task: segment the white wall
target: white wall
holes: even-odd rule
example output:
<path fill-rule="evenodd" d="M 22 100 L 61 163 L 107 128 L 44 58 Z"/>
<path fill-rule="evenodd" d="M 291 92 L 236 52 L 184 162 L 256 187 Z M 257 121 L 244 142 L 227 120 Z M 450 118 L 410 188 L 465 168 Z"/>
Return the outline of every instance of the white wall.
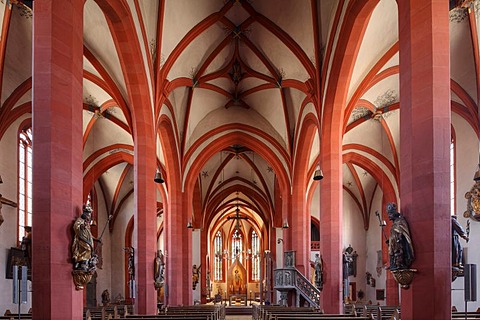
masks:
<path fill-rule="evenodd" d="M 112 264 L 112 257 L 111 253 L 112 246 L 111 235 L 107 226 L 102 238 L 102 249 L 103 265 L 102 269 L 97 268 L 97 280 L 96 293 L 97 305 L 101 305 L 102 300 L 101 296 L 102 292 L 107 288 L 110 293 L 112 299 L 112 294 L 111 286 L 112 280 L 111 276 Z M 98 197 L 98 206 L 97 210 L 99 211 L 94 214 L 98 217 L 97 225 L 98 229 L 98 237 L 100 237 L 102 231 L 106 223 L 107 219 L 107 211 L 105 206 L 105 202 L 102 197 Z M 100 190 L 98 184 L 96 184 L 96 190 Z M 97 192 L 97 196 L 101 194 L 101 192 Z"/>
<path fill-rule="evenodd" d="M 474 132 L 465 122 L 462 118 L 453 113 L 452 116 L 452 122 L 454 126 L 456 137 L 456 213 L 459 222 L 462 226 L 466 227 L 466 220 L 463 215 L 467 205 L 467 201 L 464 196 L 471 188 L 474 184 L 473 177 L 478 168 L 479 156 L 479 149 L 478 140 Z M 461 239 L 461 244 L 467 248 L 468 254 L 467 263 L 477 264 L 477 274 L 480 274 L 480 251 L 477 245 L 480 241 L 480 222 L 475 221 L 470 219 L 471 223 L 470 240 L 468 244 Z M 452 284 L 452 305 L 456 307 L 458 311 L 464 311 L 464 277 L 456 279 Z M 468 311 L 475 311 L 480 305 L 480 295 L 476 302 L 468 302 Z M 477 280 L 477 293 L 480 293 L 480 285 Z"/>
<path fill-rule="evenodd" d="M 197 285 L 195 290 L 193 290 L 193 298 L 192 305 L 196 300 L 200 301 L 201 297 L 201 278 L 205 278 L 207 267 L 208 266 L 202 265 L 200 256 L 201 248 L 201 229 L 187 229 L 189 230 L 193 230 L 192 233 L 192 265 L 201 266 L 200 273 L 200 277 Z M 192 276 L 193 274 L 189 275 Z"/>
<path fill-rule="evenodd" d="M 381 230 L 377 216 L 375 214 L 376 211 L 382 213 L 381 203 L 383 194 L 380 189 L 375 194 L 370 213 L 370 218 L 369 229 L 367 233 L 366 244 L 367 249 L 366 256 L 367 257 L 366 264 L 366 271 L 370 272 L 376 283 L 376 287 L 372 287 L 366 284 L 366 303 L 370 300 L 375 304 L 386 305 L 386 274 L 388 271 L 383 268 L 377 270 L 378 260 L 378 251 L 382 251 L 382 245 L 385 240 Z M 381 290 L 385 290 L 385 300 L 376 300 L 376 290 Z M 387 217 L 382 217 L 382 220 L 387 220 Z M 388 266 L 388 260 L 384 263 Z"/>
<path fill-rule="evenodd" d="M 364 224 L 361 212 L 356 204 L 348 193 L 344 192 L 343 195 L 343 211 L 344 209 L 343 218 L 343 243 L 342 250 L 346 249 L 350 244 L 355 251 L 358 253 L 357 262 L 357 277 L 351 276 L 349 278 L 350 283 L 355 282 L 357 294 L 361 288 L 365 293 L 365 266 L 367 250 L 366 249 L 366 233 L 363 227 Z"/>
<path fill-rule="evenodd" d="M 14 312 L 18 312 L 18 305 L 12 303 L 12 290 L 13 280 L 7 279 L 5 275 L 8 254 L 10 247 L 17 247 L 17 208 L 3 204 L 1 211 L 2 215 L 5 220 L 0 227 L 0 266 L 3 266 L 0 270 L 0 314 L 4 313 L 7 308 Z M 24 116 L 11 125 L 0 141 L 0 172 L 3 182 L 0 186 L 0 193 L 4 197 L 15 202 L 18 202 L 17 189 L 17 160 L 18 156 L 17 143 L 17 134 L 19 125 L 28 116 Z M 27 298 L 29 303 L 21 306 L 21 312 L 27 312 L 31 307 L 31 293 L 29 293 Z M 29 280 L 29 287 L 31 290 L 31 284 Z"/>
<path fill-rule="evenodd" d="M 126 228 L 133 215 L 134 209 L 134 199 L 133 194 L 123 203 L 122 209 L 119 213 L 115 221 L 114 231 L 110 234 L 111 240 L 111 260 L 112 266 L 110 275 L 111 285 L 111 290 L 110 290 L 112 300 L 119 294 L 126 298 L 127 298 L 125 290 L 125 253 L 124 249 Z M 132 247 L 137 248 L 136 243 L 135 232 L 132 239 Z M 152 262 L 152 270 L 153 268 L 153 260 Z"/>

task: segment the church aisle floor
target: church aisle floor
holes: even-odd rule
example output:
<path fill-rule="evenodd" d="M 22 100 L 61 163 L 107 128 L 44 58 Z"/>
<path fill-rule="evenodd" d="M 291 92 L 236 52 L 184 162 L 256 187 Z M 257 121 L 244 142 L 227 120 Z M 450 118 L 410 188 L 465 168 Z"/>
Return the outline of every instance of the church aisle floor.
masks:
<path fill-rule="evenodd" d="M 251 320 L 252 318 L 252 316 L 248 315 L 226 315 L 225 320 Z"/>

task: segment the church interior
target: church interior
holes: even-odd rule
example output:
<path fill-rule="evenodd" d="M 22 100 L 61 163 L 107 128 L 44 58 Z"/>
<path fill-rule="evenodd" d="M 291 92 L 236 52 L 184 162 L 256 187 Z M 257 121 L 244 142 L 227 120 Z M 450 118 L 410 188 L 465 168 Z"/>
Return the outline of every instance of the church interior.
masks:
<path fill-rule="evenodd" d="M 480 0 L 52 0 L 0 0 L 0 270 L 0 312 L 31 313 L 32 319 L 84 319 L 84 309 L 127 304 L 136 315 L 156 314 L 159 308 L 196 305 L 313 307 L 329 314 L 344 314 L 347 305 L 397 306 L 403 319 L 452 319 L 452 310 L 473 312 L 478 309 L 476 267 L 480 259 L 480 185 Z"/>

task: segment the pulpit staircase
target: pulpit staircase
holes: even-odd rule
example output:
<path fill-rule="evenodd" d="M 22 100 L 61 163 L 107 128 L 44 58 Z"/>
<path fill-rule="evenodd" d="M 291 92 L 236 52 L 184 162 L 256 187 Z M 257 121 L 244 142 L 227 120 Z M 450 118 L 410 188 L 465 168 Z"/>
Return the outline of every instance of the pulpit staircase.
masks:
<path fill-rule="evenodd" d="M 287 305 L 287 296 L 289 291 L 296 291 L 296 305 L 300 307 L 300 295 L 309 303 L 311 307 L 320 308 L 320 290 L 315 287 L 303 274 L 294 267 L 286 267 L 288 268 L 274 269 L 274 289 L 280 292 L 281 305 Z"/>

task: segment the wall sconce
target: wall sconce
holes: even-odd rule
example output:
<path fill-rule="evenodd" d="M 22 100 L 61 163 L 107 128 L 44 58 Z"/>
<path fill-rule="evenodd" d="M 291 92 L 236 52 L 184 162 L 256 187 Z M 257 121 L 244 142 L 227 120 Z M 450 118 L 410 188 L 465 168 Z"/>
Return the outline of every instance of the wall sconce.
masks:
<path fill-rule="evenodd" d="M 315 181 L 319 181 L 323 179 L 324 175 L 323 176 L 323 172 L 318 166 L 314 173 L 313 180 Z"/>
<path fill-rule="evenodd" d="M 277 240 L 277 244 L 283 243 L 285 241 L 281 238 L 278 238 Z"/>
<path fill-rule="evenodd" d="M 289 227 L 288 221 L 289 220 L 285 219 L 282 226 L 283 229 L 288 229 Z"/>
<path fill-rule="evenodd" d="M 165 182 L 160 171 L 158 170 L 157 170 L 155 175 L 154 180 L 156 183 L 160 183 L 161 184 Z"/>
<path fill-rule="evenodd" d="M 193 229 L 193 226 L 192 221 L 188 221 L 187 226 L 188 229 Z"/>

